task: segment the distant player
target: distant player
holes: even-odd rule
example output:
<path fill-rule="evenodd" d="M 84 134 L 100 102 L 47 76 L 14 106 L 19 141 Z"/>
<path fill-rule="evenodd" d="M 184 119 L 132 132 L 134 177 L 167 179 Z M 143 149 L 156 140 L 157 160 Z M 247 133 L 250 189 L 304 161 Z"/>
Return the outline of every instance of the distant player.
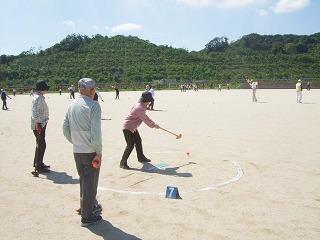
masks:
<path fill-rule="evenodd" d="M 74 85 L 70 85 L 72 86 L 68 88 L 68 89 L 70 93 L 70 99 L 75 99 L 75 89 Z"/>
<path fill-rule="evenodd" d="M 103 103 L 104 101 L 101 95 L 98 91 L 97 89 L 95 92 L 95 94 L 93 100 L 98 101 L 100 98 Z"/>
<path fill-rule="evenodd" d="M 311 87 L 311 85 L 309 81 L 307 83 L 307 90 L 310 91 Z"/>
<path fill-rule="evenodd" d="M 303 91 L 302 86 L 302 84 L 300 78 L 296 84 L 296 99 L 297 103 L 302 103 L 302 89 Z"/>
<path fill-rule="evenodd" d="M 248 84 L 249 84 L 252 89 L 252 100 L 253 102 L 257 102 L 256 91 L 258 84 L 258 82 L 256 81 L 251 80 L 253 79 L 249 80 L 251 79 L 247 79 Z"/>
<path fill-rule="evenodd" d="M 7 97 L 11 99 L 12 99 L 10 96 L 9 97 L 5 91 L 5 89 L 1 89 L 1 99 L 3 102 L 2 110 L 8 110 L 7 103 L 6 104 L 7 98 Z"/>
<path fill-rule="evenodd" d="M 119 95 L 120 83 L 116 82 L 114 87 L 116 94 L 116 95 L 115 99 L 119 99 Z"/>
<path fill-rule="evenodd" d="M 152 100 L 148 107 L 148 109 L 153 110 L 154 110 L 154 105 L 155 93 L 153 88 L 151 84 L 149 84 L 148 83 L 147 88 L 146 90 L 152 94 Z"/>

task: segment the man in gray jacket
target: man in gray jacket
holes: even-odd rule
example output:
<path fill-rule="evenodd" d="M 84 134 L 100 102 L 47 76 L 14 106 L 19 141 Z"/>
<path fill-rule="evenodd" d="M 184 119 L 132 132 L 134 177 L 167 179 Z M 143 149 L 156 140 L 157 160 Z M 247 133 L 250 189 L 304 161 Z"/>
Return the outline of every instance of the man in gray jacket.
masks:
<path fill-rule="evenodd" d="M 102 158 L 101 116 L 101 109 L 99 103 L 93 100 L 96 91 L 95 89 L 96 85 L 95 81 L 89 78 L 83 78 L 78 81 L 78 85 L 80 96 L 71 103 L 65 116 L 63 127 L 63 132 L 68 141 L 73 144 L 74 159 L 75 159 L 77 169 L 80 179 L 80 202 L 81 208 L 80 210 L 82 219 L 81 220 L 81 226 L 86 227 L 102 220 L 100 214 L 102 209 L 100 205 L 96 203 L 96 198 L 100 167 Z M 96 211 L 98 207 L 101 211 Z"/>

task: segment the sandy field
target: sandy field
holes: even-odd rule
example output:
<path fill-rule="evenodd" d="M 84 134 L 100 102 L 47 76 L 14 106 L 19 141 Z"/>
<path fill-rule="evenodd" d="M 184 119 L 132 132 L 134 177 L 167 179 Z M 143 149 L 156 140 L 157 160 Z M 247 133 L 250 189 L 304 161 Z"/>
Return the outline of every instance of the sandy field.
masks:
<path fill-rule="evenodd" d="M 142 92 L 120 92 L 120 100 L 114 100 L 114 92 L 101 93 L 105 102 L 100 102 L 102 109 L 103 157 L 97 198 L 103 206 L 103 222 L 87 229 L 80 226 L 80 218 L 75 211 L 79 206 L 79 184 L 71 146 L 64 137 L 62 131 L 62 122 L 69 103 L 68 94 L 46 94 L 50 112 L 50 118 L 47 129 L 47 148 L 44 159 L 45 163 L 51 165 L 51 172 L 36 178 L 31 175 L 35 144 L 35 139 L 30 128 L 31 96 L 19 95 L 8 102 L 9 111 L 0 111 L 0 216 L 0 240 L 32 240 L 43 239 L 47 240 L 136 239 L 180 239 L 213 240 L 241 239 L 245 240 L 292 239 L 319 240 L 320 234 L 320 90 L 303 91 L 303 105 L 295 102 L 295 90 L 258 90 L 259 103 L 251 103 L 251 90 L 198 90 L 200 92 L 156 91 L 155 111 L 147 111 L 148 116 L 161 126 L 182 135 L 181 140 L 161 130 L 151 129 L 143 124 L 139 127 L 145 154 L 153 162 L 143 165 L 138 162 L 134 150 L 127 164 L 135 169 L 129 171 L 118 168 L 125 145 L 121 127 L 124 118 L 130 109 L 137 101 Z M 178 187 L 182 199 L 165 199 L 166 186 Z"/>

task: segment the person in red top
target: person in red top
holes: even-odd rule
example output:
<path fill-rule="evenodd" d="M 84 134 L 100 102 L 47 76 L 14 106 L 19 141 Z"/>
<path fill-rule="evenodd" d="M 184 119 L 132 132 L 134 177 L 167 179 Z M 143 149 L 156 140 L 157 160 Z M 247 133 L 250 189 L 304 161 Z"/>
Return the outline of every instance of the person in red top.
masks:
<path fill-rule="evenodd" d="M 137 129 L 140 125 L 143 122 L 151 128 L 159 128 L 159 126 L 155 123 L 146 115 L 146 111 L 147 107 L 153 99 L 151 92 L 143 92 L 141 97 L 139 101 L 131 110 L 128 115 L 125 119 L 123 126 L 123 132 L 127 145 L 124 151 L 120 164 L 120 168 L 126 169 L 130 169 L 127 163 L 127 161 L 135 145 L 138 161 L 142 163 L 146 162 L 150 162 L 151 160 L 145 157 L 143 153 L 142 144 L 141 138 Z"/>

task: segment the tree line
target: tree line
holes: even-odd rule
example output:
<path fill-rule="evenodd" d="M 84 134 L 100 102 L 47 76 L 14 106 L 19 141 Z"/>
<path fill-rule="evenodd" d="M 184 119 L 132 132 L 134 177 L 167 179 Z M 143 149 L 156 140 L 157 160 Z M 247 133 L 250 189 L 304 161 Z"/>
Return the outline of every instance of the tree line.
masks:
<path fill-rule="evenodd" d="M 258 79 L 289 79 L 306 78 L 320 80 L 320 33 L 309 35 L 267 35 L 251 34 L 244 36 L 238 40 L 230 43 L 226 37 L 215 37 L 199 52 L 163 45 L 159 46 L 137 37 L 130 36 L 126 37 L 120 35 L 112 37 L 99 35 L 90 36 L 75 34 L 69 35 L 60 42 L 45 50 L 32 48 L 16 56 L 6 55 L 0 55 L 0 84 L 4 86 L 32 86 L 36 80 L 41 79 L 48 80 L 51 85 L 55 86 L 73 84 L 82 77 L 90 77 L 101 83 L 121 82 L 125 84 L 151 82 L 162 79 L 172 79 L 179 83 L 191 82 L 199 80 L 206 80 L 212 83 L 224 82 L 231 83 L 247 77 Z"/>

